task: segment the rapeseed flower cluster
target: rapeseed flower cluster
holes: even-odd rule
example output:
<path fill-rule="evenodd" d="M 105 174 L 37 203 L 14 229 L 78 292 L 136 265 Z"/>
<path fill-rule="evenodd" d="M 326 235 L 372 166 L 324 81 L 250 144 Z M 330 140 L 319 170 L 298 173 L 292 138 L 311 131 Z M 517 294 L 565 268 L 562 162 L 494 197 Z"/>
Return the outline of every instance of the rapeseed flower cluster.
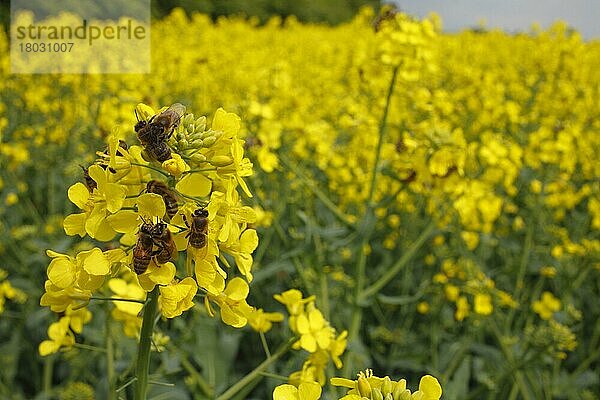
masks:
<path fill-rule="evenodd" d="M 13 286 L 7 278 L 9 274 L 4 270 L 0 268 L 0 315 L 4 312 L 7 299 L 13 301 L 17 303 L 24 303 L 27 299 L 27 294 L 20 289 Z"/>
<path fill-rule="evenodd" d="M 40 353 L 44 355 L 74 344 L 73 332 L 81 333 L 83 325 L 93 317 L 87 306 L 96 294 L 110 291 L 116 303 L 111 315 L 123 323 L 125 334 L 137 337 L 141 324 L 140 313 L 147 294 L 159 285 L 158 305 L 163 318 L 173 318 L 194 307 L 198 290 L 203 293 L 205 307 L 211 315 L 215 315 L 214 306 L 218 307 L 222 321 L 237 328 L 246 326 L 249 318 L 257 320 L 255 309 L 246 302 L 252 277 L 252 253 L 258 245 L 257 232 L 247 226 L 257 220 L 253 208 L 243 205 L 237 189 L 247 196 L 252 196 L 244 179 L 252 174 L 252 163 L 244 157 L 243 140 L 238 137 L 240 118 L 219 108 L 208 128 L 205 117 L 195 118 L 193 114 L 177 115 L 170 122 L 174 131 L 168 138 L 167 146 L 174 152 L 161 163 L 155 159 L 148 145 L 127 145 L 128 132 L 115 128 L 108 138 L 107 151 L 97 153 L 98 157 L 94 164 L 84 168 L 83 182 L 74 183 L 68 190 L 68 198 L 81 210 L 64 218 L 64 230 L 69 235 L 89 236 L 99 242 L 108 242 L 114 248 L 104 251 L 97 247 L 70 255 L 48 250 L 47 255 L 52 258 L 48 268 L 45 290 L 39 304 L 65 316 L 51 325 L 48 332 L 50 339 L 40 344 Z M 155 110 L 143 104 L 136 106 L 136 114 L 143 123 L 150 125 L 170 109 Z M 232 268 L 223 255 L 228 254 L 235 262 L 238 272 L 225 270 Z M 256 324 L 264 329 L 265 322 Z"/>
<path fill-rule="evenodd" d="M 600 264 L 599 138 L 598 97 L 600 46 L 563 24 L 519 34 L 483 29 L 446 34 L 435 15 L 421 21 L 389 9 L 379 17 L 366 9 L 352 21 L 335 27 L 299 23 L 295 18 L 275 19 L 261 26 L 239 17 L 221 18 L 216 24 L 207 16 L 176 11 L 153 26 L 152 76 L 87 75 L 32 76 L 9 74 L 7 35 L 0 29 L 0 70 L 6 78 L 0 81 L 0 163 L 0 254 L 11 277 L 29 260 L 23 249 L 55 247 L 63 228 L 73 239 L 92 238 L 71 251 L 52 252 L 43 302 L 60 314 L 43 352 L 70 346 L 82 321 L 92 297 L 113 298 L 111 317 L 121 322 L 128 336 L 138 336 L 142 322 L 139 315 L 149 290 L 158 285 L 163 317 L 180 316 L 202 297 L 208 311 L 234 326 L 248 325 L 265 334 L 284 316 L 248 306 L 248 284 L 255 277 L 253 254 L 260 228 L 272 239 L 260 263 L 268 264 L 281 254 L 318 254 L 318 265 L 332 265 L 329 271 L 306 268 L 307 281 L 319 276 L 319 286 L 329 284 L 329 303 L 336 312 L 349 309 L 348 289 L 358 286 L 352 274 L 358 252 L 350 238 L 372 229 L 374 235 L 366 247 L 366 288 L 389 271 L 389 264 L 408 257 L 401 279 L 392 279 L 361 301 L 361 308 L 375 304 L 388 321 L 409 321 L 407 326 L 393 326 L 365 311 L 361 335 L 372 358 L 397 356 L 390 350 L 401 345 L 415 350 L 402 356 L 421 365 L 430 362 L 431 340 L 442 353 L 461 339 L 477 341 L 532 340 L 541 357 L 525 352 L 522 360 L 479 358 L 488 367 L 476 369 L 471 384 L 498 380 L 496 388 L 512 386 L 512 375 L 482 375 L 496 368 L 553 369 L 544 362 L 544 353 L 574 357 L 560 366 L 561 374 L 596 351 L 597 343 L 585 335 L 600 317 L 593 301 Z M 202 115 L 212 113 L 215 103 L 243 118 L 219 110 L 212 121 L 186 114 L 167 142 L 173 156 L 163 162 L 149 159 L 135 137 L 136 117 L 131 105 L 138 98 L 154 107 L 138 106 L 138 118 L 144 121 L 159 113 L 158 105 L 182 99 Z M 144 221 L 155 224 L 161 218 L 169 227 L 179 256 L 159 266 L 152 260 L 142 275 L 131 271 L 137 236 Z M 302 323 L 295 325 L 298 349 L 315 349 L 310 367 L 334 358 L 330 349 L 324 350 L 329 325 L 305 302 Z M 374 221 L 357 226 L 366 207 L 386 93 L 396 68 L 373 200 Z M 189 226 L 198 207 L 208 211 L 208 244 L 200 251 L 189 248 Z M 150 180 L 162 182 L 178 196 L 178 211 L 171 218 L 163 197 L 146 189 Z M 82 171 L 76 164 L 84 165 L 95 188 L 86 187 L 84 180 L 62 195 L 57 189 Z M 565 317 L 572 303 L 587 317 L 576 322 Z M 63 219 L 67 197 L 80 210 Z M 256 161 L 252 184 L 248 186 L 250 166 L 243 154 Z M 503 339 L 490 330 L 495 323 L 506 328 Z M 308 378 L 296 390 L 313 394 Z M 338 220 L 353 233 L 342 240 Z M 433 334 L 441 329 L 450 334 L 441 338 Z M 315 366 L 310 379 L 319 381 Z M 254 197 L 241 203 L 251 189 Z"/>
<path fill-rule="evenodd" d="M 324 317 L 321 311 L 315 305 L 316 296 L 303 297 L 302 293 L 295 288 L 274 296 L 276 300 L 285 305 L 289 314 L 289 326 L 292 332 L 300 338 L 291 346 L 296 350 L 303 349 L 309 353 L 307 360 L 303 363 L 302 370 L 290 374 L 290 381 L 298 386 L 302 382 L 316 382 L 323 386 L 326 380 L 325 371 L 330 359 L 338 369 L 342 367 L 342 362 L 340 358 L 346 348 L 348 331 L 343 331 L 338 335 L 336 331 Z"/>
<path fill-rule="evenodd" d="M 341 400 L 361 400 L 365 399 L 374 400 L 439 400 L 442 394 L 442 389 L 437 379 L 430 375 L 426 375 L 421 378 L 418 390 L 411 392 L 407 387 L 407 383 L 405 379 L 394 381 L 387 376 L 382 378 L 373 375 L 372 370 L 368 369 L 366 371 L 358 373 L 358 378 L 354 380 L 343 378 L 332 378 L 330 383 L 335 386 L 344 387 L 349 389 L 346 395 L 338 399 Z M 314 383 L 301 383 L 298 387 L 290 385 L 281 385 L 275 388 L 273 395 L 273 400 L 316 400 L 320 399 L 321 393 L 321 387 Z"/>

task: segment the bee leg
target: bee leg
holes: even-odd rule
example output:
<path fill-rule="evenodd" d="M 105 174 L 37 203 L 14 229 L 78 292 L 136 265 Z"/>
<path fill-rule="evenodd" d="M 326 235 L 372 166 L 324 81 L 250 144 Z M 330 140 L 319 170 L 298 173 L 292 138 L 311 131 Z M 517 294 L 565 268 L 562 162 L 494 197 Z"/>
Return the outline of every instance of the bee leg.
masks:
<path fill-rule="evenodd" d="M 160 247 L 159 248 L 159 249 L 153 251 L 151 255 L 151 257 L 154 261 L 156 265 L 160 267 L 161 264 L 157 262 L 156 256 L 157 256 L 162 252 L 164 248 L 156 243 L 154 244 Z"/>

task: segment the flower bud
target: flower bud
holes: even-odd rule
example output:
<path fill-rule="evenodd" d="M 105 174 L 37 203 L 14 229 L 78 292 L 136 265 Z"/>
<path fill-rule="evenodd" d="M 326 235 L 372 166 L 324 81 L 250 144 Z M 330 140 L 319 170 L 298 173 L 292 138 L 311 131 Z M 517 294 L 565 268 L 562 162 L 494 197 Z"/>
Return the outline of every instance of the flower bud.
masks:
<path fill-rule="evenodd" d="M 184 150 L 188 148 L 189 146 L 189 144 L 187 140 L 185 139 L 183 139 L 178 141 L 178 147 L 180 150 Z"/>
<path fill-rule="evenodd" d="M 216 141 L 218 139 L 214 136 L 210 136 L 205 138 L 204 138 L 202 142 L 203 147 L 209 147 L 213 145 Z"/>
<path fill-rule="evenodd" d="M 196 153 L 191 156 L 191 161 L 198 164 L 201 163 L 206 162 L 206 156 L 200 153 Z"/>
<path fill-rule="evenodd" d="M 179 154 L 173 153 L 172 158 L 167 160 L 162 163 L 162 167 L 173 176 L 177 176 L 181 175 L 184 171 L 189 170 L 189 166 L 183 160 Z"/>
<path fill-rule="evenodd" d="M 192 141 L 189 141 L 189 148 L 194 149 L 198 149 L 203 147 L 203 140 L 198 138 Z"/>
<path fill-rule="evenodd" d="M 387 397 L 388 394 L 392 393 L 394 386 L 391 380 L 387 375 L 384 379 L 382 386 L 382 393 Z"/>
<path fill-rule="evenodd" d="M 202 133 L 197 132 L 193 132 L 187 136 L 187 140 L 191 142 L 196 141 L 202 141 Z"/>
<path fill-rule="evenodd" d="M 219 167 L 224 167 L 230 165 L 233 161 L 233 160 L 230 156 L 222 155 L 217 155 L 212 158 L 209 162 L 214 166 Z"/>
<path fill-rule="evenodd" d="M 375 388 L 373 388 L 371 394 L 371 399 L 374 400 L 384 400 L 383 394 L 382 393 L 379 389 Z"/>
<path fill-rule="evenodd" d="M 72 293 L 68 295 L 69 298 L 80 301 L 89 302 L 90 298 L 90 294 L 82 294 L 76 293 Z"/>
<path fill-rule="evenodd" d="M 386 395 L 385 396 L 384 400 L 394 400 L 393 395 L 390 393 L 389 393 Z"/>
<path fill-rule="evenodd" d="M 411 394 L 410 390 L 406 389 L 403 389 L 405 390 L 399 392 L 398 394 L 394 394 L 394 399 L 397 400 L 412 400 L 411 398 Z"/>
<path fill-rule="evenodd" d="M 141 103 L 140 103 L 136 106 L 135 110 L 137 117 L 141 120 L 147 121 L 149 119 L 153 116 L 155 115 L 155 113 L 153 109 L 145 104 Z"/>
<path fill-rule="evenodd" d="M 367 397 L 371 395 L 371 391 L 372 391 L 370 384 L 367 379 L 363 376 L 362 376 L 358 378 L 358 391 L 361 396 Z"/>
<path fill-rule="evenodd" d="M 411 397 L 411 400 L 422 400 L 424 397 L 424 392 L 420 391 L 417 391 L 413 393 Z"/>
<path fill-rule="evenodd" d="M 207 117 L 203 116 L 196 119 L 195 123 L 196 127 L 196 131 L 204 131 L 206 128 L 206 118 Z"/>
<path fill-rule="evenodd" d="M 406 390 L 406 380 L 404 379 L 399 380 L 401 381 L 396 382 L 393 392 L 393 396 L 395 400 L 398 400 L 400 397 L 401 393 Z"/>
<path fill-rule="evenodd" d="M 118 157 L 115 162 L 114 165 L 111 165 L 111 169 L 112 168 L 119 171 L 120 170 L 127 170 L 131 168 L 131 162 L 128 160 L 124 158 L 120 157 Z"/>

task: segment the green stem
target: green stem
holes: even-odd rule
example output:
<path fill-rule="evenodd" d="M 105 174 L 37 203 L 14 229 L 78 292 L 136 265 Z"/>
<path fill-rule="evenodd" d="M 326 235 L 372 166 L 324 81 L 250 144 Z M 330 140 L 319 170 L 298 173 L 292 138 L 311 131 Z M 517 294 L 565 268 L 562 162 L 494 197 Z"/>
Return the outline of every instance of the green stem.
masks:
<path fill-rule="evenodd" d="M 312 193 L 318 197 L 321 201 L 339 220 L 350 228 L 354 228 L 354 225 L 348 218 L 340 208 L 336 206 L 334 202 L 322 191 L 307 177 L 298 169 L 294 167 L 290 161 L 284 156 L 280 156 L 280 159 L 284 165 L 300 178 L 300 182 L 304 184 Z"/>
<path fill-rule="evenodd" d="M 151 166 L 133 162 L 129 163 L 132 165 L 133 165 L 147 168 L 155 171 L 161 174 L 166 177 L 169 177 L 170 175 L 161 170 Z"/>
<path fill-rule="evenodd" d="M 330 308 L 328 290 L 328 274 L 324 273 L 321 270 L 320 277 L 320 297 L 322 310 L 325 316 L 328 321 L 330 320 Z"/>
<path fill-rule="evenodd" d="M 363 239 L 361 242 L 356 270 L 356 283 L 353 309 L 349 331 L 349 340 L 356 340 L 358 335 L 362 317 L 362 308 L 359 303 L 360 298 L 365 284 L 366 258 L 367 260 L 366 248 L 370 241 L 372 230 L 371 228 L 363 235 Z M 399 67 L 398 66 L 393 69 L 392 77 L 388 88 L 384 110 L 379 127 L 378 136 L 378 140 L 372 172 L 369 192 L 366 204 L 367 208 L 363 216 L 363 222 L 373 215 L 373 199 L 381 155 L 381 151 L 385 136 L 387 125 L 387 119 Z M 352 369 L 350 362 L 350 352 L 347 352 L 345 357 L 344 366 L 344 371 L 347 372 Z"/>
<path fill-rule="evenodd" d="M 381 151 L 384 140 L 386 128 L 387 128 L 387 119 L 392 96 L 394 91 L 395 84 L 399 68 L 399 66 L 396 66 L 393 71 L 386 99 L 383 116 L 380 122 L 378 140 L 376 151 L 374 164 L 373 166 L 371 180 L 367 206 L 371 207 L 377 180 L 379 166 L 381 155 Z"/>
<path fill-rule="evenodd" d="M 90 300 L 107 301 L 112 301 L 127 302 L 131 302 L 143 304 L 147 303 L 143 300 L 133 299 L 120 298 L 104 297 L 96 297 L 92 296 L 91 298 L 90 296 Z"/>
<path fill-rule="evenodd" d="M 600 358 L 600 349 L 597 349 L 597 350 L 593 352 L 582 362 L 580 364 L 577 368 L 573 373 L 572 376 L 576 377 L 582 373 L 595 361 Z"/>
<path fill-rule="evenodd" d="M 259 334 L 263 348 L 268 359 L 271 355 L 269 347 L 265 337 L 264 332 L 260 331 Z"/>
<path fill-rule="evenodd" d="M 173 188 L 172 189 L 176 194 L 180 196 L 194 201 L 201 204 L 202 207 L 206 207 L 208 203 L 207 201 L 198 197 L 187 195 Z"/>
<path fill-rule="evenodd" d="M 285 382 L 287 382 L 289 381 L 289 377 L 287 376 L 280 375 L 266 372 L 261 372 L 260 375 L 266 377 L 278 380 Z"/>
<path fill-rule="evenodd" d="M 418 238 L 392 267 L 388 269 L 386 273 L 380 277 L 377 281 L 367 288 L 363 290 L 359 297 L 359 303 L 367 299 L 376 293 L 397 275 L 407 264 L 412 257 L 431 235 L 436 230 L 436 225 L 433 220 L 422 232 Z"/>
<path fill-rule="evenodd" d="M 136 368 L 136 381 L 135 400 L 146 400 L 146 396 L 148 383 L 148 375 L 150 359 L 150 352 L 151 342 L 154 325 L 154 321 L 157 310 L 159 290 L 158 284 L 148 295 L 148 301 L 144 309 L 142 327 L 141 329 Z"/>
<path fill-rule="evenodd" d="M 94 351 L 102 353 L 106 353 L 108 351 L 104 348 L 95 346 L 88 345 L 81 343 L 76 343 L 72 345 L 74 346 L 72 347 L 77 348 L 85 350 Z"/>
<path fill-rule="evenodd" d="M 528 229 L 526 235 L 518 272 L 514 297 L 515 300 L 520 303 L 523 299 L 521 299 L 521 293 L 524 287 L 524 279 L 526 274 L 527 266 L 531 251 L 532 250 L 533 240 L 534 222 L 528 226 Z M 509 321 L 505 324 L 506 330 L 505 332 L 507 335 L 510 330 L 516 310 L 514 308 L 509 311 L 508 320 Z"/>
<path fill-rule="evenodd" d="M 108 388 L 108 400 L 112 400 L 116 399 L 116 390 L 114 372 L 114 343 L 111 330 L 111 319 L 108 314 L 108 309 L 107 312 L 105 324 L 106 334 L 106 361 Z"/>
<path fill-rule="evenodd" d="M 214 391 L 212 387 L 211 387 L 188 359 L 186 354 L 180 352 L 181 359 L 181 363 L 185 370 L 188 372 L 195 382 L 200 390 L 209 398 L 214 398 Z"/>
<path fill-rule="evenodd" d="M 496 337 L 496 339 L 508 363 L 512 366 L 516 365 L 517 363 L 509 346 L 507 346 L 503 338 L 502 334 L 495 321 L 491 325 L 493 331 Z M 533 400 L 531 395 L 524 375 L 520 368 L 519 368 L 514 371 L 515 382 L 518 387 L 523 399 L 528 400 Z"/>
<path fill-rule="evenodd" d="M 186 270 L 186 275 L 189 276 L 193 276 L 194 274 L 194 267 L 192 261 L 192 257 L 191 257 L 189 252 L 186 252 L 186 260 L 185 264 Z"/>
<path fill-rule="evenodd" d="M 54 357 L 50 356 L 45 359 L 43 371 L 43 392 L 48 395 L 50 395 L 52 388 L 52 382 L 54 362 Z"/>
<path fill-rule="evenodd" d="M 175 385 L 176 384 L 165 382 L 157 381 L 153 380 L 149 380 L 148 383 L 148 384 L 160 386 L 169 387 L 174 387 Z"/>
<path fill-rule="evenodd" d="M 215 400 L 228 400 L 230 399 L 247 385 L 255 379 L 261 376 L 264 371 L 272 364 L 276 361 L 290 349 L 292 345 L 298 338 L 293 338 L 279 348 L 272 356 L 268 358 L 264 361 L 251 372 L 245 376 L 221 395 Z"/>
<path fill-rule="evenodd" d="M 214 168 L 197 169 L 193 169 L 181 172 L 183 173 L 181 174 L 189 174 L 199 172 L 208 172 L 215 171 L 218 169 L 213 167 Z"/>

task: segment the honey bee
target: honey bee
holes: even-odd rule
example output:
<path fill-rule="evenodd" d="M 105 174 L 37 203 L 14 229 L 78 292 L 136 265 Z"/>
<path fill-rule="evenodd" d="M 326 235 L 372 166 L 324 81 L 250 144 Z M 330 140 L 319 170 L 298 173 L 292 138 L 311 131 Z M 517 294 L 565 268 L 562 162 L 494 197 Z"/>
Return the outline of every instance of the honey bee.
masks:
<path fill-rule="evenodd" d="M 181 117 L 185 114 L 186 107 L 179 103 L 175 103 L 166 110 L 152 117 L 148 121 L 138 120 L 134 128 L 141 143 L 145 146 L 165 142 L 179 125 Z"/>
<path fill-rule="evenodd" d="M 82 165 L 79 166 L 83 169 L 83 174 L 85 185 L 90 193 L 94 192 L 92 191 L 97 188 L 97 184 L 90 176 L 88 172 L 88 168 L 87 168 Z"/>
<path fill-rule="evenodd" d="M 183 216 L 185 223 L 189 230 L 190 231 L 186 234 L 186 238 L 189 238 L 189 245 L 195 248 L 200 249 L 204 248 L 207 244 L 208 234 L 208 211 L 202 208 L 198 208 L 200 209 L 196 209 L 192 215 L 192 221 L 191 226 L 188 222 L 184 214 Z"/>
<path fill-rule="evenodd" d="M 177 253 L 177 248 L 170 231 L 167 227 L 167 224 L 161 221 L 159 221 L 154 227 L 153 231 L 153 235 L 154 243 L 157 245 L 158 249 L 155 256 L 155 261 L 159 264 L 163 264 L 176 257 Z"/>
<path fill-rule="evenodd" d="M 373 21 L 372 25 L 374 29 L 375 32 L 377 32 L 381 29 L 382 25 L 385 21 L 393 19 L 397 13 L 401 11 L 394 6 L 390 8 L 389 8 L 384 11 Z"/>
<path fill-rule="evenodd" d="M 159 141 L 157 142 L 153 142 L 146 145 L 145 149 L 147 154 L 153 159 L 155 159 L 160 162 L 163 162 L 173 157 L 171 155 L 171 150 L 165 141 Z"/>
<path fill-rule="evenodd" d="M 166 110 L 151 119 L 149 123 L 152 125 L 162 129 L 162 133 L 164 136 L 162 140 L 167 139 L 171 134 L 179 125 L 180 121 L 186 110 L 186 107 L 179 103 L 175 103 Z"/>
<path fill-rule="evenodd" d="M 174 192 L 164 183 L 156 180 L 152 180 L 147 183 L 146 192 L 161 195 L 166 207 L 166 212 L 171 220 L 177 213 L 178 209 L 178 200 Z"/>
<path fill-rule="evenodd" d="M 154 224 L 148 222 L 144 222 L 139 230 L 136 244 L 133 250 L 133 265 L 135 273 L 139 275 L 144 273 L 147 269 L 152 259 L 156 254 L 154 250 L 153 251 L 155 241 L 153 235 L 154 237 L 155 228 Z"/>

